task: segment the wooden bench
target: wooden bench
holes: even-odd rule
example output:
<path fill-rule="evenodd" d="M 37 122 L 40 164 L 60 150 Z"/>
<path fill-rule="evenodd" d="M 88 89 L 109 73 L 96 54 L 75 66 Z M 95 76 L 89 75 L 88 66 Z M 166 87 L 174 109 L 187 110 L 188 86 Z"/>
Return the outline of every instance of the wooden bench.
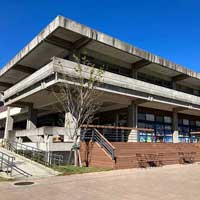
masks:
<path fill-rule="evenodd" d="M 196 152 L 178 152 L 180 159 L 180 164 L 184 164 L 188 163 L 189 164 L 195 162 L 195 158 Z"/>

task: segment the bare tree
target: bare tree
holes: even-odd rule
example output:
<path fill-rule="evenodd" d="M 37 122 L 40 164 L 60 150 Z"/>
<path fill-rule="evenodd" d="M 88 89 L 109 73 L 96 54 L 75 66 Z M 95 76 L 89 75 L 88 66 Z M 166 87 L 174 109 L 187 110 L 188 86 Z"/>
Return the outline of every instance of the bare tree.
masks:
<path fill-rule="evenodd" d="M 77 166 L 82 166 L 81 162 L 79 148 L 80 130 L 83 125 L 87 125 L 86 126 L 92 122 L 95 114 L 100 107 L 99 99 L 101 94 L 101 92 L 96 89 L 101 83 L 103 78 L 104 70 L 95 68 L 95 65 L 90 63 L 86 58 L 87 57 L 82 58 L 82 63 L 90 67 L 86 68 L 80 63 L 80 59 L 74 55 L 75 60 L 77 64 L 74 69 L 76 76 L 74 77 L 70 77 L 67 75 L 63 75 L 64 79 L 69 81 L 68 83 L 64 83 L 58 86 L 58 92 L 53 92 L 61 106 L 62 111 L 66 112 L 65 119 L 65 124 L 66 130 L 70 136 L 73 141 L 74 163 Z M 87 73 L 87 79 L 85 74 Z"/>

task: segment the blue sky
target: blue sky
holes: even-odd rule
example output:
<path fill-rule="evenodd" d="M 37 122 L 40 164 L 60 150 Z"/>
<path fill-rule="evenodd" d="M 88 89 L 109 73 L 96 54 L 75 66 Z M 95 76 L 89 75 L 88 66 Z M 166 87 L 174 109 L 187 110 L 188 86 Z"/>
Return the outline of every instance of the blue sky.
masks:
<path fill-rule="evenodd" d="M 200 72 L 200 0 L 123 0 L 115 0 L 109 1 L 101 0 L 97 1 L 93 0 L 87 0 L 83 1 L 79 0 L 74 1 L 70 0 L 36 0 L 32 1 L 18 0 L 1 1 L 0 14 L 0 67 L 2 67 L 39 32 L 52 20 L 58 15 L 62 15 L 66 17 L 84 24 L 141 48 L 197 71 Z"/>

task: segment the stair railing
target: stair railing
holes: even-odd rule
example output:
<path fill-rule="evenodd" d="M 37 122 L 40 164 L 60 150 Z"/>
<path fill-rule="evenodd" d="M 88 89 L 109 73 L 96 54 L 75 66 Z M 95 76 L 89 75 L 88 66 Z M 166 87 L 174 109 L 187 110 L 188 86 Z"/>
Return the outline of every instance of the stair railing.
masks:
<path fill-rule="evenodd" d="M 3 152 L 0 152 L 0 169 L 1 171 L 5 171 L 8 176 L 9 173 L 11 177 L 14 170 L 15 171 L 20 174 L 27 177 L 32 176 L 31 174 L 27 172 L 16 166 L 14 162 L 15 158 L 15 157 L 9 155 Z"/>
<path fill-rule="evenodd" d="M 34 147 L 30 146 L 17 142 L 5 141 L 5 143 L 4 144 L 7 149 L 30 159 L 45 165 L 50 166 L 56 165 L 60 165 L 64 164 L 64 159 L 62 155 L 54 154 L 52 152 L 48 152 Z"/>
<path fill-rule="evenodd" d="M 112 160 L 115 160 L 115 148 L 100 132 L 95 128 L 91 128 L 93 129 L 87 129 L 83 130 L 82 134 L 81 135 L 81 140 L 86 141 L 91 140 L 89 141 L 97 142 L 101 147 L 102 148 L 111 156 Z"/>
<path fill-rule="evenodd" d="M 9 172 L 12 177 L 12 173 L 14 164 L 15 157 L 9 155 L 3 152 L 0 152 L 0 169 L 2 172 L 5 167 L 6 171 L 5 169 L 7 176 Z"/>

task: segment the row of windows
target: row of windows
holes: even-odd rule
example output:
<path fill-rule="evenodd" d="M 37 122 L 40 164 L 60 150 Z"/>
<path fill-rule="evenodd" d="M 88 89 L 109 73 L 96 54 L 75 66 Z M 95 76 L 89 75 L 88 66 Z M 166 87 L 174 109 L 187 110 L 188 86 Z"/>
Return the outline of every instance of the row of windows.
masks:
<path fill-rule="evenodd" d="M 131 70 L 127 68 L 114 64 L 109 63 L 89 56 L 87 56 L 87 60 L 88 64 L 93 64 L 96 66 L 94 67 L 100 68 L 100 67 L 105 70 L 110 72 L 122 75 L 129 77 L 131 77 Z M 163 80 L 163 79 L 156 77 L 155 76 L 139 72 L 138 73 L 138 80 L 139 80 L 153 84 L 172 89 L 172 81 Z M 195 90 L 189 87 L 177 84 L 177 90 L 180 91 L 190 94 L 197 95 L 195 96 L 200 96 L 200 92 L 199 90 Z M 82 59 L 81 62 L 85 64 L 85 58 L 84 60 Z M 80 57 L 83 58 L 85 57 L 83 56 Z"/>
<path fill-rule="evenodd" d="M 139 113 L 138 116 L 138 121 L 146 121 L 153 122 L 164 123 L 171 124 L 172 122 L 172 117 L 168 116 L 157 115 L 146 113 Z M 181 119 L 178 119 L 178 124 L 180 125 L 191 126 L 195 126 L 200 127 L 200 121 L 198 120 Z"/>
<path fill-rule="evenodd" d="M 169 88 L 172 88 L 172 82 L 170 81 L 165 80 L 158 78 L 154 76 L 149 75 L 142 73 L 139 72 L 138 75 L 138 79 L 142 81 L 150 83 L 161 86 Z"/>
<path fill-rule="evenodd" d="M 172 135 L 173 131 L 172 126 L 172 117 L 168 116 L 160 115 L 156 115 L 148 113 L 139 113 L 138 116 L 138 127 L 141 128 L 147 128 L 154 129 L 154 132 L 152 133 L 140 132 L 139 135 L 139 141 L 142 142 L 172 142 Z M 199 131 L 200 129 L 200 121 L 196 120 L 192 120 L 186 119 L 182 118 L 184 119 L 179 119 L 178 123 L 179 137 L 179 141 L 182 142 L 188 142 L 191 138 L 190 132 L 195 131 Z"/>

